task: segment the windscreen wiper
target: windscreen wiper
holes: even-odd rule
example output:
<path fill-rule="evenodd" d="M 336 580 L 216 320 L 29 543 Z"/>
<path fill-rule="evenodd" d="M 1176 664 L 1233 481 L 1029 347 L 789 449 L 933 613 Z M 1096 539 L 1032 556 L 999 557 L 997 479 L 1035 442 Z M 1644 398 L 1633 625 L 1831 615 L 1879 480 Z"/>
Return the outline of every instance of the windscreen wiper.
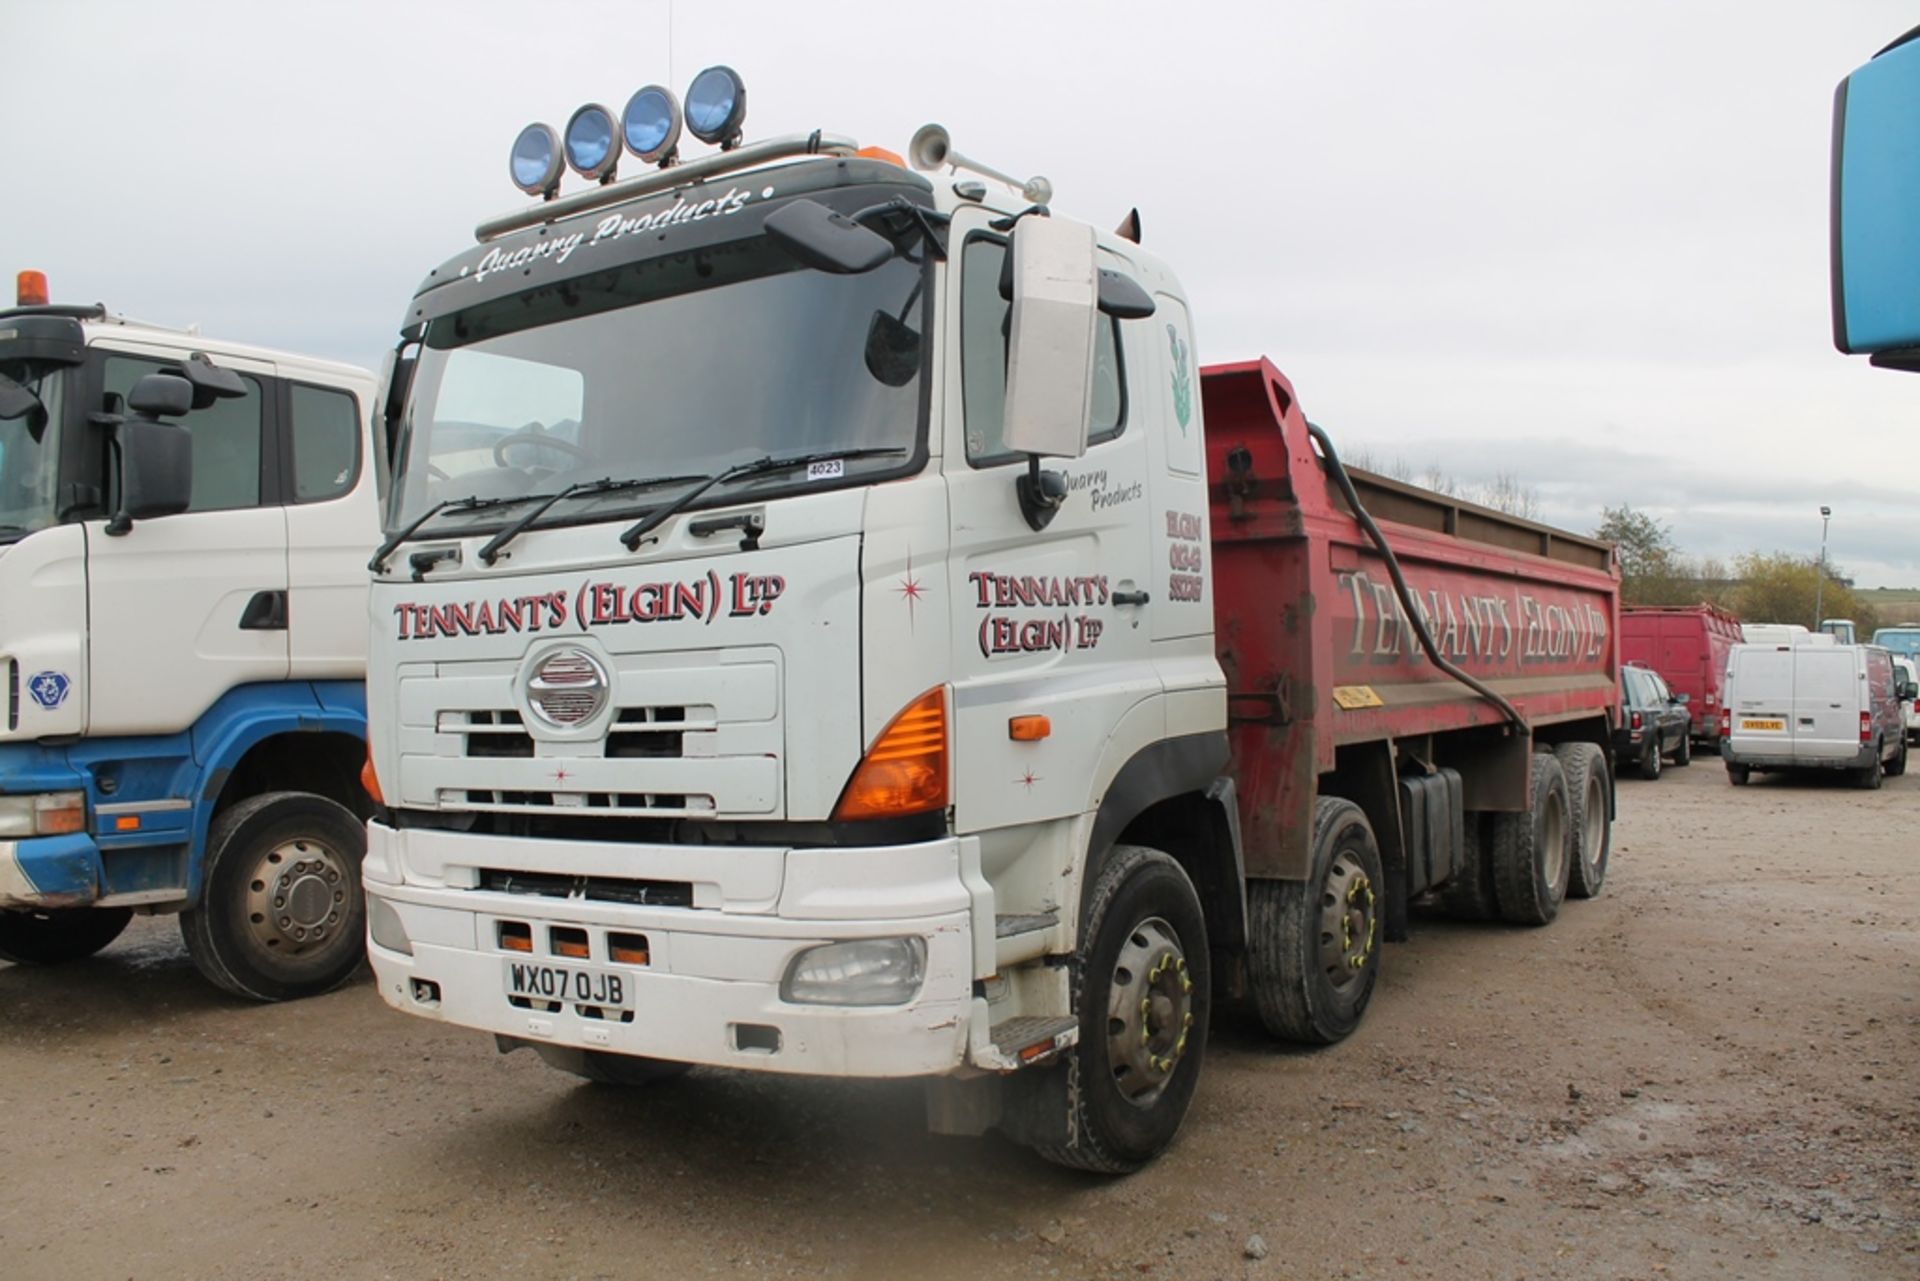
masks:
<path fill-rule="evenodd" d="M 386 569 L 386 559 L 395 549 L 408 540 L 432 518 L 446 511 L 470 511 L 522 502 L 538 496 L 530 495 L 517 495 L 486 498 L 472 497 L 444 500 L 432 505 L 417 518 L 388 537 L 378 546 L 368 564 L 369 572 L 380 573 Z"/>
<path fill-rule="evenodd" d="M 620 540 L 629 551 L 636 549 L 642 538 L 720 484 L 750 476 L 768 474 L 825 462 L 891 455 L 904 455 L 908 450 L 898 447 L 862 447 L 778 457 L 766 456 L 722 470 L 704 478 L 672 502 L 648 514 L 621 534 Z"/>
<path fill-rule="evenodd" d="M 572 484 L 548 497 L 510 525 L 492 537 L 477 553 L 482 563 L 491 566 L 511 541 L 562 500 L 583 494 L 613 492 L 626 489 L 699 481 L 705 479 L 704 474 L 617 479 L 609 477 Z"/>

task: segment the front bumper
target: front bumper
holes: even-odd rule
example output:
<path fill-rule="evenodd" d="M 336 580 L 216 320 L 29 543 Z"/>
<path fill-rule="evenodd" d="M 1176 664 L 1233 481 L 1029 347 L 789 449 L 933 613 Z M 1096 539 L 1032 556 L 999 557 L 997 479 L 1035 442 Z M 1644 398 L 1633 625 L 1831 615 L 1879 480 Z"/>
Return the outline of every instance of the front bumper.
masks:
<path fill-rule="evenodd" d="M 83 906 L 95 901 L 100 895 L 101 855 L 92 836 L 85 833 L 0 841 L 0 909 L 50 909 Z"/>
<path fill-rule="evenodd" d="M 955 838 L 886 848 L 816 849 L 686 847 L 517 839 L 371 824 L 364 877 L 368 894 L 391 907 L 408 937 L 412 955 L 368 941 L 381 998 L 398 1010 L 526 1042 L 709 1065 L 840 1076 L 895 1077 L 949 1073 L 969 1062 L 970 1040 L 985 1037 L 985 1004 L 973 995 L 983 957 L 991 973 L 993 909 L 972 842 Z M 780 984 L 797 954 L 829 942 L 906 936 L 925 940 L 924 980 L 910 1002 L 884 1008 L 812 1005 L 783 1001 Z M 630 1022 L 585 1005 L 515 1006 L 506 993 L 506 966 L 532 959 L 621 974 L 635 993 Z M 669 907 L 481 889 L 482 868 L 549 876 L 613 877 L 691 883 L 694 907 Z M 645 967 L 612 963 L 607 935 L 613 932 L 645 935 L 650 954 Z M 551 953 L 554 927 L 584 930 L 589 958 L 569 961 Z M 529 926 L 534 954 L 506 951 L 499 945 L 501 922 Z"/>

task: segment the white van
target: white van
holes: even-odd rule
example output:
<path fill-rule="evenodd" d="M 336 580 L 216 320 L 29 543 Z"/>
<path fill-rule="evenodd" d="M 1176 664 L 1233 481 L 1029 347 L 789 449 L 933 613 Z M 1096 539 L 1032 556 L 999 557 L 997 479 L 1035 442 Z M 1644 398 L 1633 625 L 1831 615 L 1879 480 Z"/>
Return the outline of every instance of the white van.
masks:
<path fill-rule="evenodd" d="M 1743 644 L 1731 648 L 1725 698 L 1728 715 L 1723 725 L 1722 752 L 1732 784 L 1744 786 L 1753 770 L 1839 769 L 1850 770 L 1861 787 L 1879 787 L 1882 776 L 1904 774 L 1907 757 L 1906 731 L 1899 695 L 1913 691 L 1898 678 L 1888 651 L 1875 646 L 1795 644 Z"/>

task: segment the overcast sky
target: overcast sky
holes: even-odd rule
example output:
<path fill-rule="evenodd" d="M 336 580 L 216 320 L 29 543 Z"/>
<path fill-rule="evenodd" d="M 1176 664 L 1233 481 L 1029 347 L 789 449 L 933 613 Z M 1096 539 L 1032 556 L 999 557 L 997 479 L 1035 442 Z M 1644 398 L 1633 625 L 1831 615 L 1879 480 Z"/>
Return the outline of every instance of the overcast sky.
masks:
<path fill-rule="evenodd" d="M 1060 211 L 1108 226 L 1137 204 L 1147 240 L 1184 278 L 1207 363 L 1267 354 L 1293 379 L 1305 408 L 1348 448 L 1477 481 L 1506 470 L 1539 492 L 1549 521 L 1590 531 L 1604 505 L 1628 502 L 1665 520 L 1693 554 L 1817 549 L 1820 503 L 1832 505 L 1831 557 L 1867 585 L 1920 585 L 1920 376 L 1876 370 L 1832 350 L 1827 271 L 1828 136 L 1835 83 L 1917 20 L 1911 6 L 1881 1 L 1327 3 L 1040 3 L 1003 6 L 674 0 L 646 0 L 611 3 L 109 3 L 104 0 L 0 0 L 0 270 L 46 269 L 57 301 L 102 301 L 129 315 L 376 366 L 420 277 L 470 242 L 473 224 L 517 205 L 504 160 L 516 130 L 595 99 L 617 109 L 638 86 L 729 62 L 749 85 L 749 137 L 821 127 L 899 150 L 921 122 L 946 123 L 959 150 L 1011 171 L 1049 175 Z"/>

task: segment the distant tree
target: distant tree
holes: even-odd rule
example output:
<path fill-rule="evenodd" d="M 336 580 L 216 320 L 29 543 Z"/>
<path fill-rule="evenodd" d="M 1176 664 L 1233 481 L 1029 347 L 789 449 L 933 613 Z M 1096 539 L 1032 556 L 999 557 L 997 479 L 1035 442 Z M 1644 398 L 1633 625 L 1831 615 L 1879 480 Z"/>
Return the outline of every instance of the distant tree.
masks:
<path fill-rule="evenodd" d="M 1603 508 L 1603 522 L 1594 530 L 1594 537 L 1616 543 L 1622 572 L 1622 600 L 1626 604 L 1669 605 L 1697 603 L 1701 590 L 1691 567 L 1680 554 L 1666 525 L 1653 517 L 1624 504 L 1617 508 Z"/>
<path fill-rule="evenodd" d="M 1539 518 L 1541 504 L 1536 490 L 1523 484 L 1513 473 L 1496 472 L 1493 478 L 1473 492 L 1472 499 L 1483 505 L 1523 519 L 1535 520 Z"/>
<path fill-rule="evenodd" d="M 1795 623 L 1815 628 L 1819 621 L 1814 615 L 1818 598 L 1820 612 L 1828 618 L 1852 618 L 1863 640 L 1880 624 L 1877 611 L 1853 590 L 1829 561 L 1824 589 L 1819 586 L 1819 565 L 1815 558 L 1777 552 L 1766 555 L 1751 552 L 1736 559 L 1735 568 L 1740 582 L 1732 594 L 1736 610 L 1745 621 Z"/>

